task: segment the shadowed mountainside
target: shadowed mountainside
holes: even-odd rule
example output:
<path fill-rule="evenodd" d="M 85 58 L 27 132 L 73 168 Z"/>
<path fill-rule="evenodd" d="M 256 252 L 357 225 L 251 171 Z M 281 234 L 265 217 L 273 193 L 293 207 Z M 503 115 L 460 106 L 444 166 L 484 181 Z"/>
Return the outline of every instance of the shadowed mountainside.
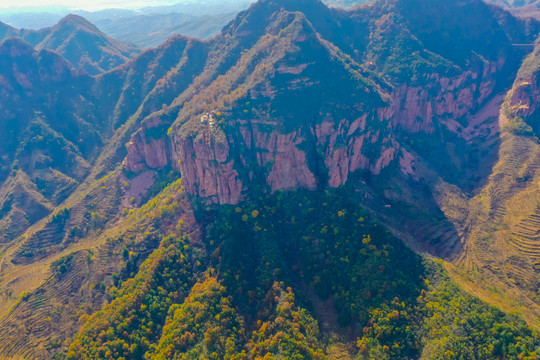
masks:
<path fill-rule="evenodd" d="M 104 125 L 93 113 L 95 109 L 87 94 L 93 80 L 87 75 L 76 72 L 67 61 L 57 54 L 48 50 L 37 51 L 21 39 L 11 38 L 0 43 L 0 70 L 2 105 L 1 110 L 0 151 L 2 155 L 2 166 L 0 172 L 0 180 L 3 184 L 1 194 L 1 219 L 3 230 L 1 242 L 6 243 L 21 235 L 25 228 L 48 214 L 68 196 L 87 175 L 91 167 L 88 161 L 97 155 L 102 145 L 106 131 Z"/>

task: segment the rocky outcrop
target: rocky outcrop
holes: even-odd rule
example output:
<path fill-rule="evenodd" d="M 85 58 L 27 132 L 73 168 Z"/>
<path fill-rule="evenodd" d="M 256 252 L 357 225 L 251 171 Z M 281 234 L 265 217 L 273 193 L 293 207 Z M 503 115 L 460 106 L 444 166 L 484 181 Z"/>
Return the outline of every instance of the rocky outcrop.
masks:
<path fill-rule="evenodd" d="M 163 124 L 161 120 L 157 115 L 143 122 L 143 127 L 133 135 L 130 142 L 126 144 L 128 154 L 123 163 L 125 170 L 136 173 L 142 172 L 145 168 L 156 169 L 160 169 L 168 165 L 170 156 L 169 147 L 169 142 L 165 133 L 158 137 L 152 134 L 156 133 L 160 134 L 160 129 Z"/>
<path fill-rule="evenodd" d="M 439 119 L 446 117 L 454 119 L 458 119 L 464 116 L 482 104 L 491 96 L 496 83 L 494 76 L 506 63 L 502 59 L 496 63 L 482 62 L 480 71 L 467 71 L 455 77 L 443 77 L 436 73 L 426 76 L 426 85 L 420 86 L 401 85 L 392 92 L 392 105 L 387 108 L 381 109 L 379 114 L 380 118 L 391 119 L 393 126 L 411 133 L 432 133 L 435 129 L 435 122 Z"/>
<path fill-rule="evenodd" d="M 299 147 L 307 141 L 299 132 L 294 132 L 287 134 L 282 134 L 277 131 L 267 133 L 258 128 L 257 124 L 253 124 L 253 120 L 252 125 L 253 132 L 250 132 L 248 127 L 244 126 L 240 129 L 244 143 L 249 144 L 249 150 L 255 150 L 258 165 L 269 169 L 266 174 L 266 182 L 273 192 L 280 189 L 288 189 L 299 187 L 314 189 L 317 182 L 313 173 L 309 168 L 305 152 Z M 250 164 L 244 162 L 245 167 Z"/>
<path fill-rule="evenodd" d="M 531 73 L 527 78 L 521 80 L 516 83 L 511 93 L 510 92 L 509 103 L 510 107 L 515 110 L 515 115 L 527 118 L 536 112 L 540 106 L 540 69 L 536 69 L 536 71 Z M 538 56 L 536 61 L 540 61 L 540 56 Z"/>
<path fill-rule="evenodd" d="M 337 125 L 331 122 L 324 122 L 318 126 L 316 132 L 319 145 L 326 149 L 324 163 L 328 171 L 328 185 L 331 187 L 336 187 L 344 185 L 347 181 L 350 173 L 363 169 L 368 170 L 374 174 L 379 174 L 381 170 L 394 160 L 396 155 L 399 150 L 399 144 L 389 136 L 383 136 L 381 130 L 376 131 L 371 129 L 366 130 L 366 123 L 367 114 L 351 122 L 344 120 Z M 370 154 L 370 148 L 372 145 L 378 149 L 377 152 Z"/>
<path fill-rule="evenodd" d="M 206 142 L 204 137 L 192 138 L 180 139 L 173 142 L 173 158 L 175 167 L 181 172 L 184 186 L 190 193 L 198 195 L 203 198 L 208 198 L 215 202 L 226 204 L 237 203 L 240 199 L 243 188 L 243 183 L 239 178 L 238 173 L 235 169 L 235 160 L 231 159 L 229 145 L 227 142 L 221 142 L 213 141 L 210 143 Z"/>
<path fill-rule="evenodd" d="M 128 157 L 125 162 L 125 169 L 132 172 L 139 172 L 145 169 L 146 166 L 152 169 L 158 169 L 168 165 L 169 162 L 166 149 L 167 145 L 167 142 L 165 138 L 159 139 L 147 139 L 139 131 L 126 146 L 128 151 Z"/>
<path fill-rule="evenodd" d="M 303 128 L 286 134 L 281 133 L 278 125 L 255 119 L 249 120 L 229 120 L 229 128 L 238 130 L 225 135 L 217 136 L 203 126 L 198 135 L 186 137 L 171 133 L 171 138 L 151 139 L 147 134 L 150 129 L 137 132 L 127 145 L 128 155 L 124 162 L 124 168 L 129 171 L 140 172 L 147 168 L 156 169 L 171 164 L 181 172 L 184 186 L 189 192 L 218 203 L 236 203 L 240 201 L 244 190 L 248 188 L 255 172 L 262 173 L 271 192 L 282 189 L 302 188 L 315 189 L 318 185 L 321 171 L 316 169 L 316 163 L 322 163 L 325 167 L 324 171 L 328 173 L 328 186 L 337 187 L 346 184 L 349 174 L 361 169 L 367 169 L 376 175 L 397 157 L 400 146 L 386 131 L 366 129 L 367 114 L 351 122 L 343 120 L 338 123 L 326 121 L 316 126 L 314 130 Z M 275 128 L 268 132 L 269 127 Z"/>
<path fill-rule="evenodd" d="M 201 136 L 184 138 L 178 136 L 174 137 L 172 154 L 175 165 L 182 175 L 184 187 L 192 193 L 219 203 L 236 203 L 240 201 L 243 192 L 253 178 L 255 164 L 263 170 L 267 185 L 273 191 L 298 187 L 315 188 L 317 183 L 314 173 L 309 169 L 305 152 L 299 148 L 306 140 L 297 133 L 281 134 L 276 130 L 269 133 L 259 130 L 255 119 L 252 123 L 243 121 L 238 126 L 238 137 L 229 134 L 226 140 L 219 141 L 214 137 Z"/>

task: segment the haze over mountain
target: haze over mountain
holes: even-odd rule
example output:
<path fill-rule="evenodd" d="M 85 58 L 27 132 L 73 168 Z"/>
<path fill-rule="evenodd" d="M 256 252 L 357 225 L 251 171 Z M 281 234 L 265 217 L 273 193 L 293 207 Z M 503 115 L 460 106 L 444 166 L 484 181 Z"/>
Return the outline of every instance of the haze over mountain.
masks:
<path fill-rule="evenodd" d="M 254 1 L 240 0 L 231 0 L 216 2 L 192 2 L 163 6 L 152 6 L 139 9 L 108 9 L 97 11 L 86 11 L 66 9 L 62 12 L 52 13 L 26 11 L 18 13 L 6 13 L 0 19 L 6 23 L 17 28 L 25 28 L 37 30 L 55 25 L 62 18 L 71 13 L 82 16 L 90 21 L 112 38 L 144 48 L 155 47 L 161 44 L 171 36 L 177 34 L 204 39 L 210 38 L 218 33 L 238 12 L 247 8 Z M 494 3 L 503 7 L 512 8 L 512 12 L 517 16 L 528 17 L 537 16 L 537 2 L 515 1 L 511 2 L 505 1 L 493 0 Z M 325 4 L 334 7 L 351 8 L 366 3 L 366 0 L 324 0 Z M 141 22 L 145 24 L 144 28 L 140 27 Z"/>
<path fill-rule="evenodd" d="M 54 27 L 37 30 L 15 29 L 5 24 L 0 23 L 0 39 L 11 37 L 20 37 L 39 50 L 44 49 L 53 50 L 57 52 L 70 62 L 77 69 L 82 69 L 92 75 L 96 75 L 114 68 L 126 62 L 140 51 L 136 46 L 126 44 L 116 40 L 112 39 L 103 33 L 95 26 L 82 17 L 75 15 L 69 15 L 59 21 Z"/>
<path fill-rule="evenodd" d="M 52 12 L 26 11 L 7 13 L 1 15 L 0 20 L 13 26 L 19 28 L 27 28 L 36 30 L 54 25 L 62 18 L 70 14 L 75 14 L 83 17 L 96 24 L 101 21 L 132 18 L 139 16 L 149 16 L 177 14 L 180 16 L 189 16 L 193 17 L 208 16 L 214 16 L 232 13 L 236 13 L 247 8 L 252 1 L 246 0 L 232 0 L 228 1 L 223 1 L 185 2 L 174 5 L 145 7 L 138 9 L 107 9 L 96 11 L 87 11 L 75 9 L 65 9 L 60 12 Z"/>
<path fill-rule="evenodd" d="M 175 35 L 157 48 L 144 51 L 122 65 L 95 76 L 75 70 L 60 54 L 73 28 L 39 31 L 21 31 L 3 26 L 3 36 L 21 35 L 27 42 L 11 37 L 0 44 L 0 329 L 0 359 L 200 359 L 534 359 L 539 356 L 540 170 L 540 76 L 540 23 L 532 19 L 517 19 L 510 12 L 478 0 L 379 0 L 350 9 L 330 8 L 318 0 L 260 0 L 240 13 L 213 38 L 204 40 Z M 58 53 L 28 44 L 31 40 L 59 49 Z"/>
<path fill-rule="evenodd" d="M 116 19 L 105 19 L 96 21 L 96 25 L 110 36 L 114 38 L 128 43 L 132 43 L 142 48 L 156 47 L 162 44 L 170 37 L 176 34 L 202 39 L 206 39 L 215 35 L 228 23 L 237 15 L 237 12 L 223 14 L 199 16 L 186 15 L 179 13 L 145 15 L 141 15 Z M 139 25 L 142 23 L 146 24 L 144 28 Z"/>

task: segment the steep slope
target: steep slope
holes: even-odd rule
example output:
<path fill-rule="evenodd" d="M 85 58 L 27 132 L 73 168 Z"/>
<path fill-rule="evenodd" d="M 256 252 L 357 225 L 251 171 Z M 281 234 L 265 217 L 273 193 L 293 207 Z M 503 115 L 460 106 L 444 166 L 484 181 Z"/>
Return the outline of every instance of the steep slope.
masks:
<path fill-rule="evenodd" d="M 521 55 L 510 45 L 522 23 L 504 20 L 510 16 L 501 12 L 478 1 L 470 1 L 464 9 L 455 2 L 447 4 L 446 12 L 467 18 L 472 11 L 484 15 L 483 26 L 449 17 L 442 21 L 441 33 L 454 32 L 454 37 L 439 37 L 437 43 L 423 33 L 424 25 L 434 27 L 434 23 L 421 24 L 416 14 L 408 11 L 409 1 L 381 2 L 349 12 L 328 9 L 320 1 L 298 1 L 288 2 L 263 1 L 254 5 L 225 28 L 211 51 L 221 54 L 230 45 L 227 61 L 239 60 L 222 71 L 218 82 L 209 71 L 167 110 L 150 118 L 129 144 L 125 168 L 131 171 L 172 166 L 182 173 L 186 188 L 191 192 L 219 203 L 237 203 L 249 189 L 247 185 L 257 175 L 257 184 L 264 183 L 272 191 L 300 186 L 311 188 L 344 185 L 352 174 L 360 169 L 375 175 L 399 161 L 398 171 L 386 187 L 398 186 L 412 193 L 420 180 L 430 187 L 454 193 L 469 192 L 489 173 L 489 165 L 484 174 L 478 174 L 476 164 L 493 159 L 497 139 L 493 116 L 484 114 L 494 107 L 488 101 L 506 86 L 510 86 L 512 73 L 516 73 Z M 429 196 L 411 202 L 411 196 L 392 194 L 375 186 L 368 191 L 380 201 L 404 205 L 421 214 L 428 203 L 433 214 L 440 213 L 431 226 L 438 227 L 443 219 L 437 200 Z M 458 231 L 448 224 L 448 238 L 439 245 L 443 254 L 459 243 Z M 422 227 L 415 236 L 425 237 L 423 245 L 435 251 L 437 238 L 445 233 L 434 231 L 431 239 Z M 166 139 L 145 134 L 170 125 L 171 113 L 178 117 Z M 227 46 L 229 36 L 242 43 L 243 55 L 234 51 L 235 42 Z M 423 18 L 440 16 L 435 7 L 425 7 Z M 169 154 L 157 164 L 153 159 L 145 160 L 145 154 Z M 460 42 L 470 44 L 449 55 L 448 50 Z M 353 32 L 338 36 L 340 26 L 350 28 Z M 380 15 L 390 12 L 397 15 L 376 21 Z M 475 45 L 470 37 L 484 41 Z M 477 117 L 467 115 L 474 111 L 480 112 Z M 177 116 L 177 105 L 183 105 Z M 484 104 L 489 110 L 480 111 Z M 293 12 L 302 9 L 302 15 Z"/>
<path fill-rule="evenodd" d="M 538 24 L 514 19 L 508 13 L 477 0 L 458 1 L 396 0 L 379 1 L 348 11 L 328 8 L 317 0 L 262 0 L 243 12 L 217 36 L 207 42 L 178 36 L 95 79 L 73 73 L 89 81 L 85 95 L 96 105 L 95 117 L 106 146 L 87 162 L 93 165 L 79 186 L 52 213 L 5 247 L 0 264 L 1 299 L 0 358 L 48 358 L 59 352 L 74 358 L 163 358 L 186 355 L 246 359 L 282 354 L 295 358 L 323 359 L 327 356 L 392 359 L 428 358 L 441 354 L 487 359 L 535 355 L 539 335 L 523 323 L 461 292 L 440 267 L 423 261 L 397 239 L 419 252 L 453 261 L 460 269 L 490 271 L 490 250 L 477 244 L 486 237 L 471 235 L 491 220 L 483 216 L 484 196 L 506 155 L 508 131 L 535 132 L 536 96 L 531 94 L 537 56 L 533 54 L 517 74 L 527 49 L 511 45 L 531 42 L 538 34 Z M 514 82 L 516 90 L 508 97 L 531 125 L 513 118 L 510 128 L 498 119 L 500 106 Z M 505 177 L 536 163 L 535 152 L 521 151 L 532 159 L 522 167 L 513 162 L 501 172 Z M 525 298 L 530 297 L 531 275 L 514 289 Z M 494 268 L 492 285 L 505 290 L 505 275 Z M 538 315 L 531 306 L 526 320 L 537 327 Z M 518 137 L 513 143 L 534 150 L 534 138 L 525 143 Z M 535 221 L 530 210 L 525 228 L 535 232 Z M 201 319 L 191 319 L 194 309 L 200 309 Z M 33 203 L 48 208 L 42 198 L 36 197 Z M 187 324 L 195 324 L 196 332 L 186 331 Z M 31 194 L 33 187 L 18 187 Z M 436 335 L 445 330 L 443 342 Z"/>
<path fill-rule="evenodd" d="M 18 39 L 14 38 L 3 41 L 0 46 L 0 70 L 2 105 L 0 109 L 0 150 L 2 154 L 2 166 L 0 172 L 0 180 L 2 184 L 1 201 L 2 244 L 11 241 L 24 231 L 21 227 L 22 223 L 32 224 L 47 214 L 67 197 L 87 174 L 90 167 L 88 160 L 97 155 L 103 140 L 101 136 L 100 122 L 92 113 L 94 105 L 85 98 L 85 93 L 90 87 L 92 80 L 88 76 L 78 74 L 62 57 L 48 50 L 36 51 L 28 44 Z"/>
<path fill-rule="evenodd" d="M 536 315 L 540 312 L 538 293 L 539 288 L 538 275 L 539 269 L 538 240 L 539 224 L 537 220 L 540 202 L 538 195 L 538 179 L 540 175 L 538 167 L 540 150 L 538 142 L 539 120 L 538 102 L 539 98 L 538 81 L 540 73 L 539 49 L 538 45 L 523 63 L 512 88 L 507 94 L 498 119 L 502 130 L 499 157 L 487 184 L 468 204 L 467 231 L 465 235 L 466 249 L 459 262 L 461 269 L 469 270 L 463 273 L 464 278 L 475 280 L 479 283 L 491 283 L 490 287 L 485 289 L 487 296 L 501 303 L 503 297 L 512 297 L 511 306 Z M 500 294 L 501 288 L 507 290 Z"/>

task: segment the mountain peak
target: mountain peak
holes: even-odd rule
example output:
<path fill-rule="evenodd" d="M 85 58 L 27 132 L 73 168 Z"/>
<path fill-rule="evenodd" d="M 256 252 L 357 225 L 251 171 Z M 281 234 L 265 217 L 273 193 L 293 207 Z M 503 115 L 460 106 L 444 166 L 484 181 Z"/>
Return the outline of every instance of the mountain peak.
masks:
<path fill-rule="evenodd" d="M 101 33 L 101 31 L 93 24 L 83 17 L 78 15 L 73 14 L 69 14 L 60 20 L 53 28 L 63 27 L 67 27 L 84 28 L 90 30 L 94 32 Z"/>
<path fill-rule="evenodd" d="M 35 47 L 38 49 L 51 49 L 56 50 L 77 68 L 82 68 L 90 74 L 95 75 L 111 69 L 124 63 L 139 50 L 135 47 L 110 38 L 102 32 L 94 25 L 81 16 L 70 14 L 59 21 L 55 26 L 51 28 L 49 34 Z"/>
<path fill-rule="evenodd" d="M 266 9 L 271 12 L 275 12 L 283 9 L 290 12 L 301 12 L 307 15 L 316 11 L 320 11 L 328 8 L 322 1 L 318 0 L 260 0 L 253 4 L 247 11 L 254 9 Z"/>
<path fill-rule="evenodd" d="M 18 37 L 10 37 L 1 42 L 0 43 L 0 55 L 8 54 L 8 53 L 12 56 L 26 54 L 30 54 L 36 51 L 34 49 L 29 43 Z"/>
<path fill-rule="evenodd" d="M 316 5 L 317 6 L 326 6 L 322 1 L 318 0 L 260 0 L 255 4 L 266 5 L 277 5 L 282 6 L 288 8 L 296 8 Z"/>
<path fill-rule="evenodd" d="M 276 14 L 282 11 L 293 12 L 301 12 L 310 23 L 324 21 L 330 17 L 329 12 L 331 11 L 321 0 L 260 0 L 253 4 L 246 10 L 240 13 L 228 26 L 224 28 L 223 32 L 242 36 L 246 34 L 250 34 L 257 33 L 264 30 L 267 26 L 274 22 L 276 18 Z"/>

